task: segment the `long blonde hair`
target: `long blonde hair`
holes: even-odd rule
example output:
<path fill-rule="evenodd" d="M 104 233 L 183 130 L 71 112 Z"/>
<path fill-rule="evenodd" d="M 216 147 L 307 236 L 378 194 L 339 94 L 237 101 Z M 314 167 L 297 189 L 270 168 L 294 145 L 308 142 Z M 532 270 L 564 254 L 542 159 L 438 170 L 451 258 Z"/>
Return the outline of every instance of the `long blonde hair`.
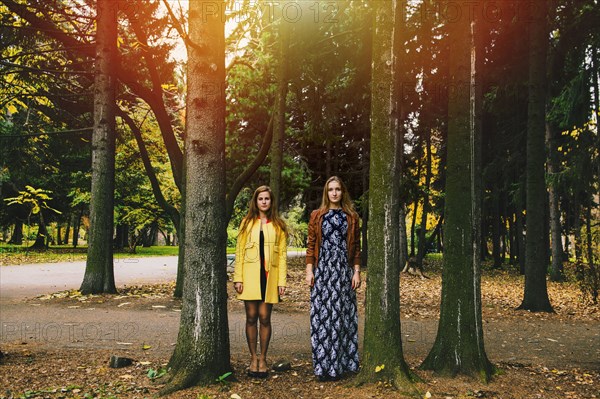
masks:
<path fill-rule="evenodd" d="M 340 202 L 341 207 L 345 213 L 352 215 L 357 216 L 354 206 L 346 187 L 342 180 L 336 176 L 331 176 L 325 183 L 323 190 L 321 205 L 319 209 L 322 210 L 327 210 L 330 206 L 330 202 L 328 194 L 328 186 L 330 182 L 334 181 L 338 182 L 341 188 L 342 192 L 342 196 Z"/>
<path fill-rule="evenodd" d="M 256 189 L 249 203 L 249 207 L 247 215 L 242 220 L 239 231 L 240 233 L 251 227 L 256 219 L 260 217 L 260 213 L 257 204 L 258 195 L 264 192 L 268 192 L 271 200 L 271 205 L 269 209 L 266 213 L 268 219 L 278 230 L 283 232 L 287 236 L 287 227 L 284 221 L 279 215 L 276 200 L 269 186 L 263 185 Z"/>

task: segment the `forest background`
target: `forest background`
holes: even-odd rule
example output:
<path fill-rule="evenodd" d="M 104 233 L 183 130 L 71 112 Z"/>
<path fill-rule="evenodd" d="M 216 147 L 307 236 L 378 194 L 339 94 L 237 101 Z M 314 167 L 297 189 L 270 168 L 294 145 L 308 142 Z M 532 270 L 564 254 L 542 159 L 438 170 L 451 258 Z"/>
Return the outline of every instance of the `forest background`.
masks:
<path fill-rule="evenodd" d="M 319 205 L 324 179 L 333 174 L 345 180 L 362 219 L 365 264 L 381 255 L 371 246 L 378 227 L 394 230 L 393 264 L 404 265 L 411 256 L 420 268 L 427 252 L 449 253 L 448 225 L 456 226 L 462 196 L 464 205 L 479 204 L 477 213 L 463 213 L 479 249 L 476 260 L 463 256 L 470 265 L 488 259 L 492 268 L 513 268 L 527 276 L 523 306 L 532 310 L 551 310 L 545 287 L 546 274 L 554 281 L 565 280 L 564 266 L 573 268 L 585 298 L 597 302 L 598 288 L 600 143 L 597 127 L 599 97 L 597 3 L 590 1 L 445 3 L 435 2 L 285 2 L 278 6 L 240 1 L 228 3 L 203 2 L 202 16 L 217 17 L 223 29 L 224 80 L 201 81 L 194 96 L 207 101 L 223 92 L 224 164 L 224 216 L 229 225 L 228 244 L 233 247 L 236 230 L 254 186 L 269 182 L 291 227 L 290 246 L 304 246 L 307 213 Z M 100 148 L 92 133 L 102 124 L 94 120 L 101 71 L 95 3 L 82 1 L 26 2 L 1 1 L 2 37 L 0 120 L 1 190 L 0 221 L 5 252 L 24 244 L 36 248 L 80 246 L 79 235 L 88 228 L 93 200 L 92 150 Z M 114 52 L 108 73 L 113 79 L 116 109 L 115 144 L 104 148 L 115 160 L 106 167 L 115 175 L 109 248 L 134 250 L 139 245 L 152 246 L 160 235 L 167 246 L 183 241 L 184 211 L 196 208 L 182 201 L 186 178 L 184 142 L 190 138 L 190 63 L 173 56 L 181 40 L 190 53 L 220 47 L 218 40 L 200 45 L 192 39 L 194 26 L 183 8 L 156 1 L 116 2 Z M 386 200 L 396 210 L 393 224 L 380 223 Z M 100 292 L 115 290 L 109 273 L 101 273 Z M 182 296 L 184 259 L 180 246 L 181 271 L 175 295 Z M 99 288 L 85 279 L 81 290 L 93 292 Z M 395 120 L 379 114 L 390 106 Z M 387 169 L 376 162 L 392 160 Z M 96 259 L 90 248 L 88 264 Z M 111 195 L 111 186 L 98 186 Z M 391 195 L 377 196 L 389 187 Z"/>

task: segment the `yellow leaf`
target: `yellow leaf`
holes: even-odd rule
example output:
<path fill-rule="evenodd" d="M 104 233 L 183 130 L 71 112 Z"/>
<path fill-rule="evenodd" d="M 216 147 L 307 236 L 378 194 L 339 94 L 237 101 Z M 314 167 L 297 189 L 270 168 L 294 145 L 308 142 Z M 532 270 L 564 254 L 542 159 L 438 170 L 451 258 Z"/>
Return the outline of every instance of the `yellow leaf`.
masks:
<path fill-rule="evenodd" d="M 143 344 L 142 348 L 143 350 L 147 350 L 151 348 L 151 346 L 146 344 Z"/>
<path fill-rule="evenodd" d="M 378 373 L 384 369 L 385 367 L 385 365 L 383 364 L 379 366 L 376 366 L 375 368 L 375 372 Z"/>

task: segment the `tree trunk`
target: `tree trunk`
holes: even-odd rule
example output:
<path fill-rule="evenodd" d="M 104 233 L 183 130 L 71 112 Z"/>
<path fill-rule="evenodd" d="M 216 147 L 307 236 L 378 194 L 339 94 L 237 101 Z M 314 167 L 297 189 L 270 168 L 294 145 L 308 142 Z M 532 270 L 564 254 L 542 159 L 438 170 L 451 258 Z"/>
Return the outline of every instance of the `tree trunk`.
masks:
<path fill-rule="evenodd" d="M 94 126 L 92 138 L 92 182 L 90 206 L 90 229 L 87 260 L 84 278 L 80 290 L 83 294 L 116 293 L 113 264 L 113 247 L 115 163 L 115 112 L 116 108 L 115 97 L 116 80 L 115 71 L 117 59 L 117 3 L 109 0 L 99 0 L 97 4 L 96 65 L 94 99 Z"/>
<path fill-rule="evenodd" d="M 410 230 L 411 234 L 410 253 L 410 257 L 415 256 L 416 244 L 416 223 L 419 204 L 419 199 L 418 194 L 415 198 L 413 205 L 413 211 L 411 221 L 411 228 Z M 419 143 L 416 150 L 417 155 L 415 161 L 417 163 L 416 180 L 418 182 L 420 178 L 421 168 L 422 164 L 421 159 L 421 151 L 422 147 L 421 138 L 419 138 Z"/>
<path fill-rule="evenodd" d="M 516 240 L 518 256 L 518 260 L 519 268 L 521 275 L 525 275 L 525 262 L 526 256 L 524 234 L 524 229 L 523 210 L 521 197 L 521 193 L 519 193 L 519 199 L 516 206 Z M 521 191 L 520 187 L 518 191 Z"/>
<path fill-rule="evenodd" d="M 492 222 L 492 248 L 493 264 L 493 268 L 500 268 L 501 264 L 500 231 L 500 191 L 496 184 L 494 186 L 491 193 L 492 197 L 492 212 L 491 216 Z"/>
<path fill-rule="evenodd" d="M 288 22 L 281 17 L 279 24 L 279 47 L 277 77 L 277 87 L 276 102 L 274 112 L 273 141 L 271 151 L 270 188 L 272 190 L 277 206 L 281 208 L 281 191 L 283 160 L 284 155 L 283 153 L 285 137 L 286 119 L 287 71 Z"/>
<path fill-rule="evenodd" d="M 187 171 L 186 160 L 184 157 L 183 166 L 183 180 L 181 188 L 182 197 L 181 197 L 180 220 L 180 227 L 177 231 L 178 253 L 178 261 L 176 283 L 174 291 L 174 298 L 183 298 L 185 275 L 185 249 L 184 245 L 185 241 L 186 217 L 186 187 Z"/>
<path fill-rule="evenodd" d="M 76 248 L 78 244 L 80 227 L 81 227 L 81 220 L 83 216 L 84 210 L 82 207 L 77 214 L 76 212 L 76 217 L 74 213 L 74 215 L 75 221 L 74 219 L 73 237 L 72 244 L 74 248 Z"/>
<path fill-rule="evenodd" d="M 427 252 L 427 241 L 426 237 L 429 206 L 429 198 L 430 186 L 432 171 L 431 139 L 431 129 L 426 125 L 425 142 L 425 147 L 427 152 L 426 159 L 425 183 L 423 199 L 423 207 L 421 219 L 421 228 L 419 232 L 419 237 L 417 259 L 419 269 L 422 270 L 422 264 Z"/>
<path fill-rule="evenodd" d="M 46 224 L 44 220 L 42 210 L 39 213 L 39 225 L 37 234 L 35 242 L 31 245 L 30 249 L 38 249 L 42 250 L 47 248 L 48 237 L 48 233 Z"/>
<path fill-rule="evenodd" d="M 509 265 L 511 266 L 515 265 L 516 261 L 515 241 L 515 227 L 513 215 L 512 210 L 510 210 L 509 215 L 507 219 L 508 223 L 508 239 L 509 261 Z"/>
<path fill-rule="evenodd" d="M 400 7 L 405 4 L 394 0 L 387 2 L 372 2 L 374 9 L 374 19 L 371 122 L 371 154 L 377 154 L 370 159 L 369 202 L 369 226 L 368 239 L 370 243 L 368 250 L 369 268 L 366 297 L 363 361 L 359 377 L 364 381 L 374 382 L 382 379 L 390 381 L 400 389 L 414 392 L 409 369 L 404 359 L 401 338 L 399 296 L 400 257 L 398 220 L 401 170 L 400 156 L 402 149 L 403 134 L 397 134 L 398 128 L 397 100 L 398 96 L 395 81 L 398 72 L 397 57 L 397 37 L 399 26 L 394 27 L 394 22 L 400 18 Z M 377 374 L 375 368 L 383 363 L 386 367 Z"/>
<path fill-rule="evenodd" d="M 409 257 L 408 250 L 408 240 L 406 224 L 406 209 L 404 204 L 400 204 L 399 217 L 399 232 L 400 242 L 399 241 L 400 248 L 400 260 L 399 262 L 401 270 L 406 263 Z M 433 234 L 431 237 L 433 238 Z"/>
<path fill-rule="evenodd" d="M 594 261 L 594 256 L 592 230 L 591 224 L 592 216 L 592 206 L 593 202 L 590 198 L 590 203 L 587 208 L 586 215 L 586 241 L 587 257 L 589 269 L 590 278 L 591 294 L 593 303 L 597 305 L 598 299 L 598 292 L 600 287 L 600 283 Z"/>
<path fill-rule="evenodd" d="M 486 208 L 484 205 L 482 208 L 482 213 L 481 236 L 481 261 L 485 261 L 489 257 L 488 242 L 489 229 L 488 224 L 486 212 Z"/>
<path fill-rule="evenodd" d="M 59 222 L 57 222 L 56 227 L 56 244 L 58 245 L 62 245 L 61 225 L 61 223 Z"/>
<path fill-rule="evenodd" d="M 229 335 L 227 313 L 227 276 L 225 267 L 227 242 L 226 231 L 227 226 L 225 203 L 226 196 L 225 175 L 225 56 L 224 23 L 217 3 L 210 1 L 194 1 L 189 3 L 189 13 L 188 80 L 185 148 L 185 241 L 179 244 L 184 246 L 184 283 L 180 327 L 176 346 L 169 363 L 169 381 L 161 393 L 165 394 L 197 384 L 211 384 L 220 376 L 230 371 Z"/>
<path fill-rule="evenodd" d="M 18 245 L 22 245 L 23 241 L 23 222 L 20 220 L 16 220 L 14 225 L 14 229 L 10 239 L 9 244 Z"/>
<path fill-rule="evenodd" d="M 363 193 L 362 211 L 361 238 L 361 242 L 362 246 L 361 251 L 361 264 L 364 268 L 368 266 L 368 234 L 367 236 L 369 221 L 368 197 L 369 183 L 369 164 L 368 166 L 369 158 L 369 136 L 370 132 L 365 129 L 363 137 L 363 153 L 364 155 L 362 160 L 363 164 L 362 171 L 362 179 Z"/>
<path fill-rule="evenodd" d="M 527 155 L 526 176 L 526 252 L 524 297 L 519 309 L 534 311 L 553 312 L 548 296 L 546 277 L 547 264 L 546 259 L 547 250 L 544 244 L 545 211 L 546 203 L 545 168 L 545 102 L 546 92 L 546 60 L 548 41 L 547 23 L 546 22 L 548 5 L 547 0 L 541 0 L 539 9 L 533 10 L 529 26 L 530 31 L 529 72 L 529 90 L 526 151 Z"/>
<path fill-rule="evenodd" d="M 563 258 L 563 262 L 565 261 L 569 261 L 570 257 L 570 243 L 569 234 L 570 230 L 569 221 L 569 214 L 568 210 L 564 210 L 564 226 L 563 224 L 564 237 L 565 242 L 564 243 Z"/>
<path fill-rule="evenodd" d="M 67 224 L 65 230 L 63 243 L 66 245 L 68 245 L 69 241 L 69 239 L 73 214 L 70 214 L 67 219 Z"/>
<path fill-rule="evenodd" d="M 117 250 L 122 250 L 125 248 L 124 243 L 123 236 L 127 236 L 128 234 L 128 226 L 120 224 L 118 224 L 115 228 L 115 236 L 113 248 Z"/>
<path fill-rule="evenodd" d="M 435 344 L 421 367 L 439 373 L 453 376 L 457 374 L 477 375 L 487 382 L 495 369 L 488 359 L 484 347 L 481 310 L 480 273 L 481 229 L 481 132 L 478 120 L 481 111 L 482 95 L 479 76 L 481 63 L 480 48 L 473 43 L 476 36 L 469 18 L 462 18 L 449 25 L 448 39 L 451 50 L 449 64 L 449 87 L 454 89 L 455 93 L 449 93 L 448 106 L 448 151 L 446 173 L 445 222 L 445 244 L 443 262 L 440 318 Z"/>

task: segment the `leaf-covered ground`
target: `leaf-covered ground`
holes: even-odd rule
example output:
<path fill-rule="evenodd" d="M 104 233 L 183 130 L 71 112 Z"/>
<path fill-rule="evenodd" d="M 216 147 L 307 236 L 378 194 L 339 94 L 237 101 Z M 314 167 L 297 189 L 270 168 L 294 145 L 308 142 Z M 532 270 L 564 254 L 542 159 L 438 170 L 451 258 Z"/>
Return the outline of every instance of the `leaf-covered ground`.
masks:
<path fill-rule="evenodd" d="M 585 398 L 600 398 L 600 339 L 597 332 L 600 325 L 599 307 L 582 301 L 578 286 L 574 283 L 549 283 L 549 293 L 556 314 L 538 314 L 515 310 L 522 297 L 523 278 L 516 273 L 501 271 L 485 271 L 482 279 L 483 321 L 495 326 L 506 326 L 501 329 L 486 329 L 486 348 L 490 353 L 502 351 L 507 336 L 533 324 L 537 326 L 537 335 L 531 334 L 522 342 L 526 351 L 535 345 L 547 343 L 543 350 L 536 346 L 538 356 L 533 360 L 520 353 L 496 363 L 499 372 L 488 385 L 467 377 L 447 378 L 417 369 L 424 356 L 405 349 L 406 360 L 423 382 L 415 384 L 423 397 L 440 398 L 540 398 L 544 399 Z M 152 398 L 162 386 L 161 378 L 149 378 L 161 374 L 169 358 L 170 350 L 157 351 L 138 348 L 127 351 L 135 360 L 133 365 L 119 369 L 108 368 L 108 361 L 114 351 L 90 345 L 76 348 L 55 348 L 42 342 L 24 344 L 18 341 L 2 342 L 0 349 L 5 355 L 0 361 L 0 398 Z M 352 379 L 324 383 L 313 379 L 310 353 L 290 351 L 292 370 L 281 373 L 272 372 L 267 380 L 254 380 L 245 376 L 247 353 L 232 353 L 232 363 L 237 381 L 217 383 L 209 388 L 193 388 L 168 396 L 175 399 L 190 398 L 361 398 L 404 397 L 384 383 L 356 386 Z M 154 309 L 168 308 L 177 312 L 181 303 L 171 297 L 173 283 L 148 286 L 121 287 L 118 296 L 82 296 L 77 291 L 63 292 L 24 301 L 21 306 L 28 312 L 47 312 L 55 306 L 77 309 L 99 309 L 98 317 L 111 318 L 110 309 L 128 309 L 141 317 Z M 403 321 L 428 323 L 434 326 L 438 316 L 441 278 L 434 263 L 426 274 L 431 278 L 425 279 L 403 274 L 401 282 L 401 305 Z M 289 271 L 289 287 L 283 302 L 277 306 L 277 312 L 305 317 L 308 307 L 308 292 L 304 285 L 304 269 L 301 260 L 291 260 Z M 596 329 L 595 342 L 582 348 L 578 329 Z M 580 365 L 560 364 L 565 351 L 577 351 L 581 358 Z M 565 335 L 538 334 L 542 331 L 560 331 L 564 323 L 571 323 L 570 333 Z M 233 298 L 229 304 L 230 312 L 243 312 L 241 303 Z M 416 345 L 414 338 L 403 330 L 405 346 Z M 364 309 L 364 287 L 359 292 L 360 309 Z M 427 348 L 420 348 L 417 353 L 426 353 Z"/>

